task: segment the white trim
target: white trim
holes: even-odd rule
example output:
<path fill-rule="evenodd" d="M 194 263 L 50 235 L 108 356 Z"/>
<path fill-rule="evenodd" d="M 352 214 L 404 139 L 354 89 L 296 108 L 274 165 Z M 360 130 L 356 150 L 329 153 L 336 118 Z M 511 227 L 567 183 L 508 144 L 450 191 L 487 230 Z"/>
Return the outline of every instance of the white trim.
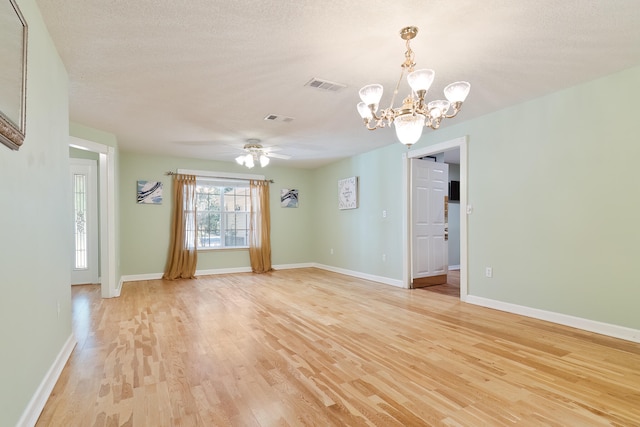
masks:
<path fill-rule="evenodd" d="M 152 273 L 148 274 L 126 275 L 121 276 L 121 284 L 125 282 L 147 281 L 148 280 L 157 280 L 162 279 L 164 273 Z M 122 288 L 122 285 L 119 287 Z"/>
<path fill-rule="evenodd" d="M 450 265 L 449 267 L 448 265 L 448 270 L 460 270 L 460 265 Z"/>
<path fill-rule="evenodd" d="M 317 266 L 313 263 L 300 263 L 296 264 L 289 264 L 273 265 L 273 268 L 276 270 L 298 269 L 303 268 L 311 268 Z"/>
<path fill-rule="evenodd" d="M 119 280 L 118 285 L 115 291 L 115 297 L 120 297 L 122 289 L 122 286 L 124 282 L 122 275 Z"/>
<path fill-rule="evenodd" d="M 112 147 L 107 147 L 107 154 L 100 154 L 101 165 L 103 162 L 106 175 L 106 187 L 105 192 L 106 206 L 101 208 L 101 223 L 105 224 L 107 232 L 101 235 L 107 238 L 103 239 L 101 271 L 102 275 L 105 280 L 101 289 L 103 298 L 111 298 L 118 297 L 116 277 L 116 251 L 115 232 L 116 228 L 115 223 L 116 216 L 115 199 L 115 149 Z M 103 181 L 101 175 L 101 186 Z"/>
<path fill-rule="evenodd" d="M 409 193 L 411 189 L 409 175 L 410 171 L 409 164 L 410 159 L 434 154 L 458 148 L 460 152 L 460 206 L 467 206 L 468 152 L 468 136 L 463 136 L 448 141 L 403 153 L 403 193 L 402 202 L 405 207 L 402 226 L 403 250 L 403 287 L 410 288 L 411 284 L 411 252 L 410 229 L 411 214 Z M 468 241 L 467 218 L 466 210 L 460 209 L 460 301 L 466 301 L 468 297 Z"/>
<path fill-rule="evenodd" d="M 107 148 L 109 146 L 87 140 L 72 136 L 70 136 L 70 146 L 77 149 L 94 152 L 96 153 L 107 154 L 108 151 Z"/>
<path fill-rule="evenodd" d="M 119 296 L 116 280 L 116 270 L 115 217 L 116 213 L 115 202 L 115 183 L 116 179 L 115 168 L 115 148 L 88 140 L 69 136 L 69 146 L 76 148 L 99 153 L 98 171 L 100 187 L 99 194 L 100 245 L 101 294 L 104 299 Z"/>
<path fill-rule="evenodd" d="M 402 281 L 385 277 L 372 275 L 334 267 L 315 263 L 299 263 L 295 264 L 287 264 L 273 265 L 274 270 L 282 270 L 308 268 L 318 268 L 350 276 L 391 285 L 398 287 L 403 287 Z M 226 274 L 241 273 L 249 273 L 252 271 L 250 266 L 245 267 L 225 268 L 201 270 L 197 270 L 194 274 L 197 276 Z M 148 273 L 150 274 L 127 275 L 122 276 L 120 288 L 123 282 L 131 282 L 153 280 L 157 280 L 162 279 L 164 273 Z"/>
<path fill-rule="evenodd" d="M 197 275 L 195 276 L 214 275 L 224 274 L 243 273 L 249 273 L 253 271 L 250 266 L 247 267 L 223 268 L 219 269 L 197 270 L 195 274 Z"/>
<path fill-rule="evenodd" d="M 24 410 L 20 419 L 15 427 L 31 427 L 35 425 L 59 377 L 77 342 L 72 332 L 66 341 L 29 402 Z"/>
<path fill-rule="evenodd" d="M 177 173 L 184 174 L 194 175 L 203 177 L 222 178 L 237 179 L 252 180 L 264 180 L 266 176 L 255 174 L 249 174 L 235 173 L 223 172 L 207 171 L 199 170 L 181 169 L 177 169 Z"/>
<path fill-rule="evenodd" d="M 640 330 L 625 327 L 573 316 L 519 305 L 476 296 L 468 295 L 466 302 L 472 304 L 520 315 L 571 327 L 633 342 L 640 343 Z"/>
<path fill-rule="evenodd" d="M 406 288 L 403 281 L 386 277 L 373 275 L 359 272 L 326 265 L 314 263 L 313 267 L 358 278 L 371 281 L 378 282 L 384 284 L 390 285 L 395 287 Z"/>

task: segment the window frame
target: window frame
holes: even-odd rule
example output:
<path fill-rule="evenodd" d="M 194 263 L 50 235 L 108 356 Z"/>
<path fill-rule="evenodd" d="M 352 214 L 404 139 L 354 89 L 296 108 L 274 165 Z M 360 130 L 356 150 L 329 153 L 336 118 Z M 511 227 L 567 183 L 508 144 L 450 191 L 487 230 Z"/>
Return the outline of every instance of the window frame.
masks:
<path fill-rule="evenodd" d="M 194 175 L 196 176 L 196 188 L 203 182 L 208 182 L 212 183 L 214 187 L 245 187 L 248 189 L 250 180 L 263 180 L 266 178 L 262 175 L 242 174 L 184 169 L 178 169 L 176 173 Z M 225 229 L 220 225 L 221 246 L 213 247 L 199 247 L 199 239 L 196 239 L 196 251 L 229 250 L 248 250 L 248 238 L 245 246 L 222 246 Z M 224 216 L 225 212 L 221 208 L 220 214 Z M 248 217 L 250 214 L 250 208 L 246 212 Z M 222 193 L 219 197 L 225 197 Z M 248 200 L 249 205 L 250 207 L 250 200 Z"/>

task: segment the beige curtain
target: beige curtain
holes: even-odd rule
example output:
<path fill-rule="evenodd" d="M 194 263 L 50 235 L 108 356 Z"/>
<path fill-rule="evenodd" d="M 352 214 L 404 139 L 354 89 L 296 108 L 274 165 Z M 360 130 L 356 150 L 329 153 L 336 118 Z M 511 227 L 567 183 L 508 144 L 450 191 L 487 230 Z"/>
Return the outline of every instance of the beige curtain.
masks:
<path fill-rule="evenodd" d="M 265 273 L 272 270 L 271 259 L 270 232 L 269 184 L 268 181 L 264 181 L 250 180 L 250 187 L 251 208 L 250 215 L 249 244 L 249 251 L 251 267 L 254 273 Z"/>
<path fill-rule="evenodd" d="M 182 278 L 194 278 L 197 264 L 196 235 L 196 177 L 192 175 L 179 175 L 174 175 L 173 184 L 173 191 L 174 209 L 171 228 L 170 250 L 163 279 L 171 280 Z"/>

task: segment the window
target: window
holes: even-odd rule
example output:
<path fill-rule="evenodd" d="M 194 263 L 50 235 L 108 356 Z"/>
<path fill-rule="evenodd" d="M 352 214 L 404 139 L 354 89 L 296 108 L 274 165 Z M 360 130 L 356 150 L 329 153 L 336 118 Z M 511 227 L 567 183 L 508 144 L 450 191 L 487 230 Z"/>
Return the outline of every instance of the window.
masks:
<path fill-rule="evenodd" d="M 197 249 L 248 247 L 248 241 L 250 206 L 249 182 L 245 181 L 233 182 L 198 178 L 196 186 L 197 238 Z"/>

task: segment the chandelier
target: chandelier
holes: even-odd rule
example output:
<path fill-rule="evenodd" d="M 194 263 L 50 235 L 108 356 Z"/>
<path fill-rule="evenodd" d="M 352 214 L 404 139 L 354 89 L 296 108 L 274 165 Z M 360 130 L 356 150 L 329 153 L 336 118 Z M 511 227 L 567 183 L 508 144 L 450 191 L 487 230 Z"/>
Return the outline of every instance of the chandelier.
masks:
<path fill-rule="evenodd" d="M 401 143 L 410 146 L 418 141 L 422 134 L 423 128 L 427 126 L 433 129 L 438 129 L 443 119 L 455 117 L 459 111 L 470 90 L 470 84 L 464 81 L 454 82 L 445 87 L 444 93 L 447 100 L 435 100 L 425 104 L 425 96 L 434 79 L 435 73 L 432 69 L 423 69 L 415 70 L 414 54 L 410 46 L 410 42 L 417 34 L 419 28 L 412 26 L 403 28 L 400 32 L 401 38 L 406 41 L 405 61 L 401 65 L 401 74 L 393 94 L 389 108 L 376 112 L 383 93 L 383 87 L 379 84 L 370 84 L 360 89 L 359 94 L 362 101 L 357 106 L 358 111 L 362 118 L 367 129 L 374 130 L 395 124 L 396 134 Z M 399 86 L 406 71 L 407 80 L 411 90 L 410 94 L 404 99 L 401 107 L 395 109 L 393 106 Z"/>
<path fill-rule="evenodd" d="M 243 165 L 249 168 L 253 168 L 256 162 L 259 162 L 261 167 L 265 167 L 269 164 L 270 160 L 266 153 L 263 149 L 262 145 L 258 144 L 251 143 L 245 145 L 244 150 L 248 153 L 243 155 L 236 157 L 236 161 L 239 165 Z"/>

